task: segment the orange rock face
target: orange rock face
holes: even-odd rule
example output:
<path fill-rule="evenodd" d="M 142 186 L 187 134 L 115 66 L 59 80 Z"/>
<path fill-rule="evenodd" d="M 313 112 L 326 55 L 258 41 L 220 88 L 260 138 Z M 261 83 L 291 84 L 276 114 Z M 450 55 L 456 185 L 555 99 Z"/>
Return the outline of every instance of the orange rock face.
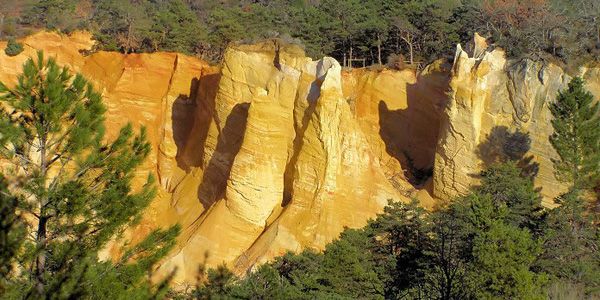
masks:
<path fill-rule="evenodd" d="M 338 62 L 331 58 L 312 61 L 296 46 L 284 46 L 272 41 L 256 45 L 234 46 L 227 50 L 221 68 L 213 67 L 195 58 L 175 53 L 129 54 L 102 52 L 84 55 L 93 45 L 89 35 L 81 32 L 69 37 L 51 33 L 38 33 L 23 40 L 25 51 L 14 58 L 0 53 L 0 80 L 13 84 L 24 61 L 39 49 L 90 79 L 103 94 L 108 110 L 106 121 L 109 138 L 126 122 L 147 126 L 153 153 L 138 174 L 141 181 L 150 172 L 159 178 L 159 194 L 148 209 L 142 224 L 131 230 L 130 236 L 139 237 L 153 228 L 181 224 L 183 230 L 175 250 L 164 261 L 158 273 L 178 267 L 175 284 L 193 283 L 200 263 L 206 263 L 209 267 L 224 263 L 240 273 L 287 251 L 298 251 L 307 247 L 321 249 L 346 227 L 360 227 L 382 210 L 389 200 L 406 201 L 411 197 L 417 197 L 430 207 L 435 202 L 422 187 L 431 187 L 427 173 L 433 166 L 439 125 L 449 78 L 447 67 L 440 63 L 430 66 L 417 76 L 414 71 L 366 70 L 342 71 Z M 119 255 L 113 248 L 105 255 Z"/>

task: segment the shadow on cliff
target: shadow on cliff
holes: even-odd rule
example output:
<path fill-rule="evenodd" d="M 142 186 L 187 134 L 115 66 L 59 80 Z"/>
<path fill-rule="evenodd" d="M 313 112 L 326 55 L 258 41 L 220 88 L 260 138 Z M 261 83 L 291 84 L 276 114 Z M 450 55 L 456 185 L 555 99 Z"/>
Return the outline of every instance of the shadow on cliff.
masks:
<path fill-rule="evenodd" d="M 518 167 L 521 168 L 523 176 L 531 177 L 532 178 L 536 176 L 539 170 L 539 163 L 533 161 L 533 156 L 527 154 L 531 147 L 531 140 L 527 132 L 522 132 L 518 130 L 514 131 L 509 130 L 507 126 L 495 126 L 486 137 L 486 139 L 478 145 L 476 153 L 483 163 L 484 170 L 495 164 L 511 161 L 517 162 Z"/>
<path fill-rule="evenodd" d="M 173 136 L 177 149 L 176 161 L 178 167 L 188 173 L 192 168 L 201 167 L 204 163 L 204 149 L 211 121 L 214 116 L 216 92 L 215 86 L 217 86 L 220 78 L 220 74 L 209 74 L 201 77 L 201 80 L 194 78 L 191 83 L 189 96 L 181 95 L 174 101 L 172 108 L 172 126 Z"/>
<path fill-rule="evenodd" d="M 326 75 L 326 73 L 320 77 L 317 77 L 311 84 L 307 98 L 308 105 L 303 114 L 301 122 L 301 128 L 296 129 L 296 135 L 293 142 L 293 154 L 286 166 L 284 173 L 284 184 L 283 197 L 281 206 L 284 207 L 288 205 L 291 201 L 293 196 L 293 190 L 294 174 L 300 152 L 303 147 L 305 133 L 308 128 L 309 122 L 315 111 L 317 102 L 320 95 L 321 86 Z M 321 69 L 324 67 L 323 60 L 318 62 L 317 69 Z"/>
<path fill-rule="evenodd" d="M 178 167 L 188 173 L 197 168 L 203 168 L 202 179 L 197 191 L 197 197 L 206 210 L 224 193 L 234 159 L 240 149 L 246 127 L 249 103 L 236 104 L 223 124 L 217 121 L 217 126 L 221 125 L 217 139 L 217 145 L 207 163 L 205 153 L 207 140 L 211 124 L 215 118 L 215 103 L 217 88 L 220 78 L 220 74 L 209 74 L 201 77 L 201 79 L 192 79 L 189 96 L 181 95 L 173 102 L 172 111 L 172 122 L 173 138 L 177 148 L 176 162 Z"/>
<path fill-rule="evenodd" d="M 407 84 L 406 88 L 407 98 L 407 109 L 391 110 L 383 99 L 378 104 L 380 135 L 385 144 L 387 153 L 399 162 L 404 173 L 403 175 L 415 188 L 423 188 L 424 185 L 433 174 L 433 167 L 440 126 L 441 114 L 447 100 L 446 92 L 448 88 L 449 78 L 447 71 L 440 71 L 418 77 L 417 84 Z M 400 174 L 392 174 L 391 177 L 394 181 Z"/>
<path fill-rule="evenodd" d="M 180 94 L 172 105 L 171 123 L 172 125 L 173 138 L 177 148 L 176 160 L 178 167 L 188 172 L 191 166 L 190 163 L 183 158 L 183 153 L 191 131 L 194 125 L 195 114 L 197 105 L 195 101 L 197 93 L 199 82 L 198 78 L 193 78 L 190 87 L 190 91 L 188 95 Z"/>
<path fill-rule="evenodd" d="M 240 149 L 242 144 L 247 122 L 249 103 L 238 103 L 233 108 L 226 120 L 224 126 L 221 128 L 216 147 L 204 171 L 202 180 L 198 190 L 198 198 L 206 210 L 217 200 L 222 196 L 225 191 L 228 180 L 234 160 Z"/>

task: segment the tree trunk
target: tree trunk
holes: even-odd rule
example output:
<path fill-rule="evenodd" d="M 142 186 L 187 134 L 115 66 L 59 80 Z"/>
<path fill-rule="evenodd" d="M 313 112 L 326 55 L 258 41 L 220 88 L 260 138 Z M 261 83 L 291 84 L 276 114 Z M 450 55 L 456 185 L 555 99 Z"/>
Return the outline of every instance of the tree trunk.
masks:
<path fill-rule="evenodd" d="M 413 36 L 410 32 L 406 32 L 406 35 L 401 37 L 409 47 L 409 61 L 412 66 L 414 63 L 414 45 Z"/>
<path fill-rule="evenodd" d="M 382 44 L 380 34 L 377 35 L 378 41 L 377 45 L 378 51 L 378 61 L 379 65 L 382 65 L 381 53 L 382 51 Z"/>
<path fill-rule="evenodd" d="M 36 289 L 39 295 L 44 295 L 44 278 L 46 262 L 46 254 L 47 232 L 47 225 L 48 217 L 46 213 L 47 200 L 43 195 L 39 200 L 40 207 L 38 224 L 36 240 L 36 244 L 39 249 L 36 259 L 35 268 Z M 46 155 L 47 137 L 45 132 L 39 135 L 40 145 L 40 176 L 42 180 L 41 188 L 46 188 L 46 180 L 47 168 L 48 170 Z M 40 121 L 43 125 L 44 123 L 43 116 Z M 42 125 L 44 131 L 46 126 Z"/>
<path fill-rule="evenodd" d="M 4 14 L 0 14 L 0 38 L 2 38 L 4 34 L 4 25 L 3 27 L 4 23 L 5 16 Z"/>
<path fill-rule="evenodd" d="M 127 54 L 131 52 L 131 22 L 128 27 L 127 41 L 126 44 L 127 49 L 126 52 Z"/>
<path fill-rule="evenodd" d="M 44 295 L 44 277 L 46 261 L 46 254 L 45 250 L 46 244 L 46 233 L 47 217 L 40 217 L 38 225 L 37 234 L 37 243 L 40 248 L 39 252 L 36 258 L 36 267 L 35 271 L 36 289 L 39 296 Z"/>
<path fill-rule="evenodd" d="M 410 64 L 413 65 L 414 63 L 414 56 L 413 43 L 411 39 L 411 42 L 409 44 L 409 48 Z"/>
<path fill-rule="evenodd" d="M 349 67 L 352 68 L 352 61 L 353 57 L 352 55 L 353 51 L 353 47 L 351 46 L 350 45 L 349 58 Z"/>
<path fill-rule="evenodd" d="M 126 54 L 130 53 L 131 51 L 131 41 L 132 23 L 134 23 L 130 20 L 129 19 L 128 25 L 128 29 L 126 43 Z"/>

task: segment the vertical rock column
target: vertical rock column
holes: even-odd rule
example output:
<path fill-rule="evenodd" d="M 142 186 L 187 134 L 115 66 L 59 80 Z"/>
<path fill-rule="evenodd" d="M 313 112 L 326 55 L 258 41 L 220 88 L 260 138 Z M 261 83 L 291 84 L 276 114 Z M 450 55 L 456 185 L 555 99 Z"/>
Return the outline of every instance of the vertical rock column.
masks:
<path fill-rule="evenodd" d="M 317 79 L 312 83 L 319 87 L 317 98 L 299 96 L 296 100 L 296 108 L 304 111 L 295 130 L 301 141 L 295 144 L 294 153 L 290 162 L 292 180 L 288 182 L 289 199 L 284 203 L 282 212 L 268 227 L 251 248 L 238 258 L 235 265 L 235 270 L 240 273 L 255 264 L 266 261 L 289 250 L 299 251 L 305 248 L 323 249 L 327 243 L 338 237 L 345 226 L 360 227 L 382 210 L 389 200 L 403 201 L 407 199 L 398 194 L 385 177 L 376 157 L 372 152 L 371 148 L 342 93 L 340 67 L 336 61 L 330 58 L 325 58 L 316 64 L 327 67 L 313 71 Z"/>
<path fill-rule="evenodd" d="M 436 153 L 434 176 L 434 193 L 436 197 L 447 200 L 467 193 L 472 186 L 477 184 L 477 176 L 479 171 L 502 159 L 508 148 L 521 148 L 528 151 L 522 154 L 536 170 L 535 185 L 541 188 L 544 204 L 549 206 L 553 205 L 553 199 L 565 191 L 566 187 L 555 178 L 552 160 L 558 157 L 548 139 L 553 131 L 551 123 L 552 116 L 548 108 L 549 104 L 555 101 L 558 91 L 566 87 L 572 77 L 556 64 L 526 60 L 507 60 L 502 50 L 466 52 L 458 45 L 451 76 L 448 103 L 442 118 L 439 141 Z M 593 91 L 598 85 L 599 78 L 593 75 L 594 69 L 582 69 L 583 76 L 588 80 L 588 87 Z M 510 140 L 518 136 L 525 137 L 518 140 Z"/>
<path fill-rule="evenodd" d="M 291 53 L 281 53 L 271 45 L 262 45 L 261 49 L 248 46 L 233 47 L 227 51 L 215 104 L 215 125 L 219 133 L 214 150 L 208 149 L 207 154 L 211 154 L 206 165 L 198 197 L 216 197 L 214 204 L 207 203 L 206 211 L 192 225 L 189 240 L 178 255 L 185 270 L 184 278 L 193 278 L 198 262 L 202 262 L 204 255 L 208 254 L 206 263 L 211 266 L 231 262 L 252 245 L 264 230 L 271 215 L 278 214 L 283 198 L 285 170 L 295 135 L 293 111 L 300 73 L 299 67 L 308 60 L 304 56 L 296 57 Z M 214 143 L 210 129 L 207 147 Z M 238 139 L 237 135 L 242 136 L 239 145 L 232 139 Z M 224 185 L 223 192 L 219 192 L 221 181 Z M 205 186 L 210 192 L 202 191 Z"/>

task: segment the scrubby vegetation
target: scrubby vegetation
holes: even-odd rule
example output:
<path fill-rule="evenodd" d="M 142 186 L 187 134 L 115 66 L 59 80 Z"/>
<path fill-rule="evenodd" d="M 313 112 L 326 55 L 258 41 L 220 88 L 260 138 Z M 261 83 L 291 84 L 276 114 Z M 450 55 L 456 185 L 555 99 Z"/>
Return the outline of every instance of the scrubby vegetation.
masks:
<path fill-rule="evenodd" d="M 317 1 L 301 0 L 239 1 L 184 0 L 5 0 L 0 3 L 0 37 L 24 34 L 36 28 L 45 28 L 66 32 L 78 29 L 87 29 L 94 33 L 102 49 L 130 52 L 143 52 L 161 50 L 195 54 L 209 60 L 218 61 L 228 43 L 243 40 L 249 41 L 269 37 L 279 37 L 304 44 L 308 54 L 314 57 L 329 55 L 343 61 L 344 57 L 366 59 L 369 64 L 384 64 L 391 54 L 402 54 L 408 63 L 425 62 L 450 55 L 456 43 L 469 41 L 477 30 L 497 45 L 505 48 L 511 57 L 542 59 L 554 58 L 572 64 L 589 61 L 600 54 L 600 3 L 595 0 L 566 1 L 560 0 L 369 0 L 325 0 Z"/>
<path fill-rule="evenodd" d="M 9 39 L 6 47 L 5 50 L 6 55 L 11 56 L 15 56 L 21 53 L 24 49 L 23 50 L 23 46 L 21 43 L 17 42 L 13 39 Z"/>

